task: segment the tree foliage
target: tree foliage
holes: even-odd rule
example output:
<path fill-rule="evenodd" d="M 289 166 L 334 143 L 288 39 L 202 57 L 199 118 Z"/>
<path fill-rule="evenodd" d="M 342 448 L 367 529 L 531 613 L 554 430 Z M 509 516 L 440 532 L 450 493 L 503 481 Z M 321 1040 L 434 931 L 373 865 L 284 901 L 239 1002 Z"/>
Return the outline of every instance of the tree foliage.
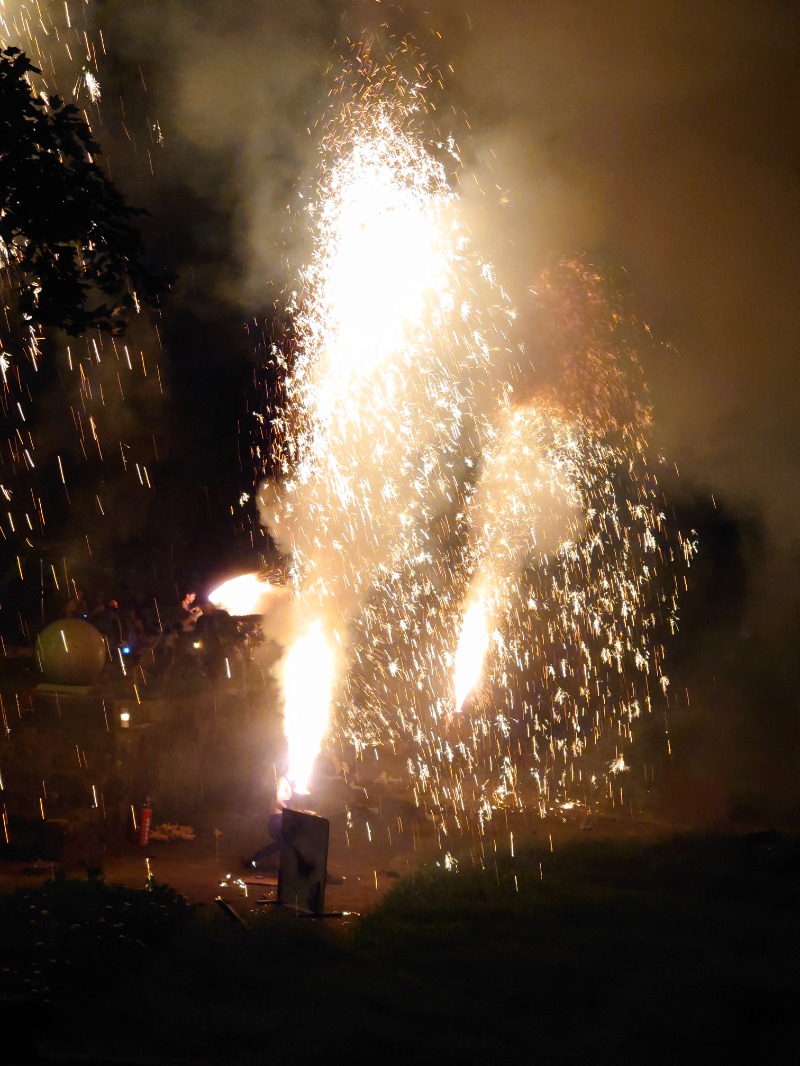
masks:
<path fill-rule="evenodd" d="M 128 204 L 96 160 L 101 151 L 79 109 L 33 89 L 31 75 L 41 73 L 19 49 L 11 47 L 0 53 L 0 256 L 23 318 L 32 325 L 61 328 L 74 337 L 94 328 L 113 333 L 123 333 L 132 307 L 138 304 L 156 305 L 170 279 L 145 265 L 144 252 L 137 221 L 148 212 Z"/>

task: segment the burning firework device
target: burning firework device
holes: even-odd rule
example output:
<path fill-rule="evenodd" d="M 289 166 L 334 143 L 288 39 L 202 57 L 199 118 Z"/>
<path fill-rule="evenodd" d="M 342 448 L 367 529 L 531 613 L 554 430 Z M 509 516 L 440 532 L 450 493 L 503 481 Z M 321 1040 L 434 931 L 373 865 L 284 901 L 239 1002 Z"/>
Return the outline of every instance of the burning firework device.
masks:
<path fill-rule="evenodd" d="M 277 897 L 276 902 L 292 907 L 306 914 L 323 915 L 329 832 L 328 820 L 310 812 L 285 808 L 281 815 L 281 842 Z"/>

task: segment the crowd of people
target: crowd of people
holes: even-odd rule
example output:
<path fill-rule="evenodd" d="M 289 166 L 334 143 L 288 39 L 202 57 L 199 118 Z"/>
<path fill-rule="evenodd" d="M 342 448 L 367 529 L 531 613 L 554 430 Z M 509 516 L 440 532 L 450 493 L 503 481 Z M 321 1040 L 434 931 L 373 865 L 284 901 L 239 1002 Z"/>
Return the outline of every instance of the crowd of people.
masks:
<path fill-rule="evenodd" d="M 101 633 L 108 649 L 109 663 L 126 671 L 140 666 L 154 677 L 183 679 L 197 674 L 216 681 L 230 671 L 231 660 L 246 656 L 251 635 L 240 627 L 230 613 L 207 599 L 199 600 L 194 590 L 187 591 L 181 599 L 178 611 L 168 611 L 165 619 L 156 602 L 148 609 L 132 597 L 121 602 L 116 597 L 101 594 L 91 603 L 82 589 L 76 587 L 64 608 L 64 617 L 86 620 Z"/>

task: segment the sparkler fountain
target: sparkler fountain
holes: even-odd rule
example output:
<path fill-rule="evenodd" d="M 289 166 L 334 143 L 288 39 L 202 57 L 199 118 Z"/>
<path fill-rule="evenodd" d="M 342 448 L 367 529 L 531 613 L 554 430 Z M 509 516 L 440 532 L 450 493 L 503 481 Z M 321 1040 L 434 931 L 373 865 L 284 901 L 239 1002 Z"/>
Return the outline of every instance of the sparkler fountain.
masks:
<path fill-rule="evenodd" d="M 408 79 L 360 54 L 355 81 L 337 83 L 338 114 L 323 131 L 319 184 L 307 207 L 314 249 L 293 306 L 300 339 L 295 353 L 275 352 L 284 366 L 286 405 L 275 415 L 275 471 L 259 490 L 260 517 L 288 559 L 291 584 L 300 613 L 327 634 L 325 662 L 336 647 L 337 675 L 309 701 L 287 703 L 287 732 L 319 734 L 319 722 L 329 719 L 328 734 L 360 753 L 375 745 L 403 751 L 415 798 L 445 827 L 486 821 L 499 806 L 539 808 L 578 792 L 585 800 L 601 782 L 575 766 L 607 734 L 618 744 L 631 737 L 631 722 L 651 703 L 650 678 L 665 688 L 660 623 L 674 623 L 676 589 L 656 579 L 658 564 L 687 565 L 695 546 L 674 538 L 658 505 L 658 487 L 647 465 L 650 408 L 626 316 L 605 297 L 601 278 L 577 263 L 542 277 L 537 299 L 546 324 L 539 342 L 553 349 L 560 378 L 548 389 L 516 390 L 510 368 L 519 356 L 508 338 L 515 313 L 488 264 L 474 252 L 462 219 L 456 181 L 459 158 L 455 143 L 427 136 L 426 77 Z M 305 635 L 285 657 L 291 674 L 318 671 L 321 654 Z M 623 766 L 616 751 L 604 768 Z"/>

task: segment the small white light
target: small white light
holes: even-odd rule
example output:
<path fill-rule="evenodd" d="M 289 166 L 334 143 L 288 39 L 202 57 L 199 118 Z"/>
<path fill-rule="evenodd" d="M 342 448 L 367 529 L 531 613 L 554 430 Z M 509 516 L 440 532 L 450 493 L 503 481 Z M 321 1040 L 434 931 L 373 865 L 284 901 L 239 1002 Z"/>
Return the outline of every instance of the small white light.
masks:
<path fill-rule="evenodd" d="M 281 776 L 277 783 L 276 796 L 279 803 L 286 805 L 291 801 L 293 794 L 293 789 L 291 784 L 286 776 Z"/>
<path fill-rule="evenodd" d="M 120 711 L 120 720 L 121 728 L 130 728 L 130 713 L 126 710 Z"/>

